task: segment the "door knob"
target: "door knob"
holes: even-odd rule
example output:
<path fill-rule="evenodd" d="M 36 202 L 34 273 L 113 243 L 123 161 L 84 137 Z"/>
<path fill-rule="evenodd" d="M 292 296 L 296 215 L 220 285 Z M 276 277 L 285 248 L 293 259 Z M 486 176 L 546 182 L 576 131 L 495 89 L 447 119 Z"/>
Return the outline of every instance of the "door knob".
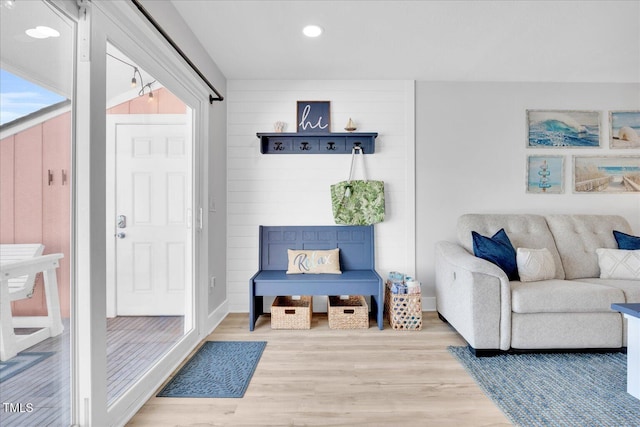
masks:
<path fill-rule="evenodd" d="M 126 234 L 124 232 L 120 232 L 114 235 L 118 238 L 121 239 L 125 238 Z"/>

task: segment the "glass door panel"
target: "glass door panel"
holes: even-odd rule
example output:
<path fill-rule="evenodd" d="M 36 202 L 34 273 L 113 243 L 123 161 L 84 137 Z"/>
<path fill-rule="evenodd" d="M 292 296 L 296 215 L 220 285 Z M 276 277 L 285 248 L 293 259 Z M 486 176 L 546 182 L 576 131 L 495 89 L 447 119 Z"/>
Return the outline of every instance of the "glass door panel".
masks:
<path fill-rule="evenodd" d="M 75 315 L 71 269 L 71 201 L 73 177 L 72 162 L 72 120 L 74 60 L 76 24 L 48 2 L 38 1 L 2 1 L 0 8 L 0 195 L 0 261 L 3 271 L 20 271 L 19 259 L 35 258 L 39 269 L 51 271 L 37 273 L 35 280 L 16 278 L 10 283 L 2 282 L 0 305 L 0 348 L 0 419 L 3 426 L 50 425 L 72 425 L 72 399 L 74 383 L 72 376 L 73 319 Z M 59 257 L 58 263 L 49 265 L 41 255 Z"/>
<path fill-rule="evenodd" d="M 192 328 L 193 306 L 193 196 L 192 113 L 191 108 L 123 52 L 109 43 L 107 50 L 107 246 L 108 257 L 107 322 L 107 373 L 108 400 L 111 405 L 132 386 Z"/>

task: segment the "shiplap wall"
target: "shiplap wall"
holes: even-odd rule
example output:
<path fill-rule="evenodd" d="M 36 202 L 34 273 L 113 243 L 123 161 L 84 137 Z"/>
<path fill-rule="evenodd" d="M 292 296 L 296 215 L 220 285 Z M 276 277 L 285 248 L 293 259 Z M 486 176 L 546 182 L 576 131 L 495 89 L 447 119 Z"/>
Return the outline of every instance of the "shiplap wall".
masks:
<path fill-rule="evenodd" d="M 383 277 L 393 270 L 415 274 L 415 244 L 414 85 L 413 81 L 283 81 L 229 80 L 227 94 L 227 143 L 228 205 L 227 298 L 231 312 L 247 312 L 249 303 L 248 281 L 258 268 L 258 225 L 333 225 L 329 185 L 347 178 L 351 155 L 261 155 L 256 132 L 273 132 L 273 122 L 280 121 L 286 122 L 285 132 L 296 132 L 296 101 L 331 101 L 331 132 L 341 132 L 351 116 L 360 132 L 378 132 L 375 154 L 365 156 L 368 178 L 385 181 L 386 221 L 376 226 L 376 267 Z M 314 311 L 326 311 L 326 299 L 314 298 Z M 265 298 L 265 310 L 269 307 L 272 299 Z"/>

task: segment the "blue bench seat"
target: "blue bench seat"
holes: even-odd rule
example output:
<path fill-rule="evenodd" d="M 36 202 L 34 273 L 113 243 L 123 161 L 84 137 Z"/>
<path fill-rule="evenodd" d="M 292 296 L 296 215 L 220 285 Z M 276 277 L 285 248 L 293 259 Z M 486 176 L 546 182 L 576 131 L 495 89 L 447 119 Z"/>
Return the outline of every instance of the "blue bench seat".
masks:
<path fill-rule="evenodd" d="M 384 291 L 383 280 L 375 270 L 374 233 L 374 226 L 261 226 L 259 233 L 259 270 L 250 280 L 250 331 L 254 330 L 256 320 L 263 314 L 263 296 L 294 295 L 371 295 L 371 312 L 375 314 L 379 329 L 383 329 Z M 287 249 L 323 250 L 336 248 L 340 248 L 340 265 L 342 274 L 286 274 L 288 262 Z"/>

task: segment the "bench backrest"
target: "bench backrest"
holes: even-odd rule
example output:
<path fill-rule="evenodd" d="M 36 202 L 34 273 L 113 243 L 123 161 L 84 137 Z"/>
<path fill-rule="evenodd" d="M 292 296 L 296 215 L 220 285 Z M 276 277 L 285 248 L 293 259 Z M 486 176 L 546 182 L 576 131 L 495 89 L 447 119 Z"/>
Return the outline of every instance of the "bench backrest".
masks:
<path fill-rule="evenodd" d="M 259 270 L 286 270 L 288 265 L 288 258 L 287 249 L 340 249 L 340 267 L 342 271 L 351 270 L 375 270 L 374 231 L 374 226 L 260 226 L 259 235 Z"/>
<path fill-rule="evenodd" d="M 0 264 L 15 262 L 36 257 L 42 255 L 44 250 L 44 245 L 40 244 L 0 244 Z M 28 294 L 31 294 L 35 285 L 36 275 L 35 272 L 28 275 L 17 278 L 9 279 L 9 288 L 14 291 L 22 289 L 26 289 Z"/>

